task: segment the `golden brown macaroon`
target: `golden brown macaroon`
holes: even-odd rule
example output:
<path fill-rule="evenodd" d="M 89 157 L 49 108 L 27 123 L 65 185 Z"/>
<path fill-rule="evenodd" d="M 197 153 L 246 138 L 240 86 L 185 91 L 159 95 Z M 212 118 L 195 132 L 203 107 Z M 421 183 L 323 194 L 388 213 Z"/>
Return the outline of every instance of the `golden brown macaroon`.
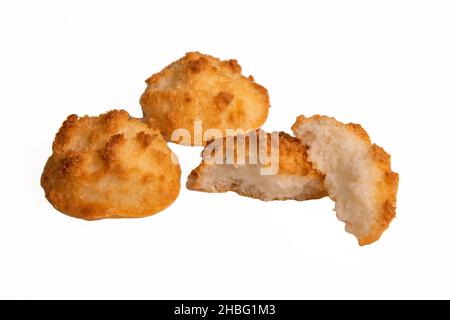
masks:
<path fill-rule="evenodd" d="M 187 187 L 192 190 L 208 192 L 223 192 L 232 191 L 241 195 L 266 201 L 275 200 L 300 200 L 317 199 L 327 195 L 323 183 L 323 176 L 317 172 L 307 160 L 306 148 L 301 144 L 299 140 L 283 132 L 267 133 L 261 130 L 242 135 L 214 140 L 208 144 L 202 154 L 204 160 L 188 177 Z M 232 145 L 227 147 L 227 138 Z"/>
<path fill-rule="evenodd" d="M 346 223 L 346 231 L 355 235 L 360 245 L 369 244 L 379 239 L 395 215 L 396 207 L 396 198 L 399 175 L 392 171 L 390 165 L 390 156 L 380 147 L 372 143 L 366 132 L 359 124 L 343 124 L 330 117 L 316 115 L 310 118 L 299 116 L 292 128 L 295 134 L 308 149 L 308 158 L 318 171 L 325 175 L 325 186 L 330 196 L 336 203 L 335 209 L 338 219 Z"/>
<path fill-rule="evenodd" d="M 269 106 L 269 97 L 266 89 L 255 82 L 252 76 L 244 77 L 241 73 L 241 68 L 236 60 L 230 60 L 222 61 L 214 57 L 196 52 L 191 52 L 146 80 L 147 87 L 140 100 L 144 116 L 144 120 L 157 123 L 165 138 L 170 141 L 187 145 L 205 145 L 210 138 L 201 136 L 194 137 L 194 131 L 195 121 L 201 121 L 201 130 L 216 129 L 224 136 L 227 134 L 225 129 L 242 129 L 243 133 L 260 128 L 267 118 Z M 185 139 L 180 138 L 173 134 L 176 129 L 186 129 L 191 136 Z"/>
<path fill-rule="evenodd" d="M 68 215 L 88 220 L 107 218 L 142 217 L 154 214 L 166 208 L 177 198 L 180 187 L 180 168 L 175 156 L 168 147 L 160 132 L 137 119 L 130 117 L 126 111 L 114 110 L 96 117 L 70 115 L 63 124 L 56 136 L 53 145 L 53 153 L 46 163 L 41 179 L 41 184 L 50 203 L 58 210 Z"/>

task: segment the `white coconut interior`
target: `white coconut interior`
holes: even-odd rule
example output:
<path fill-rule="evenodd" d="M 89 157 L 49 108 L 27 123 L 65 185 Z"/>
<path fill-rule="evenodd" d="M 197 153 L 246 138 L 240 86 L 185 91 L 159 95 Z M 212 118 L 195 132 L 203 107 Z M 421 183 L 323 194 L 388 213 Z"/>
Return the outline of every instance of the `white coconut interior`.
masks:
<path fill-rule="evenodd" d="M 314 198 L 319 198 L 324 196 L 323 182 L 317 177 L 310 177 L 291 175 L 260 175 L 260 165 L 230 165 L 210 165 L 205 168 L 197 182 L 200 187 L 203 191 L 214 192 L 219 192 L 234 191 L 243 195 L 267 201 L 274 200 L 284 200 L 289 199 L 302 200 Z"/>
<path fill-rule="evenodd" d="M 371 157 L 370 150 L 371 145 L 352 130 L 338 124 L 335 120 L 326 118 L 303 121 L 300 126 L 294 126 L 294 134 L 301 139 L 303 143 L 309 147 L 308 158 L 313 163 L 317 170 L 325 175 L 325 186 L 330 196 L 336 203 L 335 209 L 338 219 L 346 223 L 346 230 L 359 238 L 368 234 L 376 218 L 378 209 L 376 199 L 376 192 L 377 182 L 380 178 L 381 172 L 374 163 Z"/>

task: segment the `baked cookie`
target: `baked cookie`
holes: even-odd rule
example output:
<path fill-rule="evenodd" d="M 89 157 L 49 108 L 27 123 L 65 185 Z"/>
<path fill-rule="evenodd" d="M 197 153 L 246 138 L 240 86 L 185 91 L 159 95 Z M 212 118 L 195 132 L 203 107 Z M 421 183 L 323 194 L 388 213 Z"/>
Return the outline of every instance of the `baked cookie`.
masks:
<path fill-rule="evenodd" d="M 267 90 L 255 82 L 252 76 L 244 77 L 241 73 L 241 68 L 236 60 L 222 61 L 214 57 L 196 52 L 191 52 L 146 80 L 147 86 L 140 99 L 145 121 L 157 123 L 166 140 L 187 145 L 204 145 L 211 138 L 206 131 L 213 128 L 214 137 L 237 134 L 230 132 L 226 133 L 226 129 L 241 129 L 243 133 L 260 128 L 267 118 L 269 107 L 269 98 Z M 180 134 L 180 128 L 187 134 Z"/>
<path fill-rule="evenodd" d="M 189 176 L 187 184 L 188 189 L 207 192 L 223 192 L 232 191 L 241 195 L 266 201 L 275 200 L 304 200 L 321 198 L 327 195 L 323 183 L 323 176 L 314 169 L 307 159 L 306 149 L 299 140 L 283 132 L 265 133 L 261 129 L 248 134 L 211 141 L 202 153 L 203 161 Z M 232 145 L 227 147 L 226 139 L 229 139 Z"/>
<path fill-rule="evenodd" d="M 360 245 L 369 244 L 377 240 L 388 227 L 396 212 L 396 198 L 399 175 L 391 170 L 390 157 L 382 148 L 372 143 L 367 133 L 359 124 L 343 124 L 330 117 L 316 115 L 310 118 L 299 116 L 292 128 L 294 133 L 308 149 L 308 159 L 321 174 L 325 175 L 325 187 L 329 195 L 336 203 L 335 211 L 339 220 L 345 222 L 347 231 L 356 236 Z"/>
<path fill-rule="evenodd" d="M 70 115 L 63 124 L 56 136 L 53 145 L 53 153 L 46 163 L 41 179 L 41 184 L 49 201 L 57 210 L 74 217 L 90 220 L 106 218 L 141 217 L 152 215 L 166 208 L 177 198 L 180 188 L 180 167 L 175 156 L 168 147 L 160 132 L 137 119 L 130 117 L 126 111 L 114 110 L 96 117 Z"/>

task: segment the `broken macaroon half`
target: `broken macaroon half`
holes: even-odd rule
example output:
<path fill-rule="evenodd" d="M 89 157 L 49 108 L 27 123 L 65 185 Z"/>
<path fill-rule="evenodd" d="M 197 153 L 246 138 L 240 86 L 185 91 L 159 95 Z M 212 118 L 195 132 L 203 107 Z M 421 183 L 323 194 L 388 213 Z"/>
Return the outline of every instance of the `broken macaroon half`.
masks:
<path fill-rule="evenodd" d="M 359 125 L 350 123 L 344 124 L 330 117 L 317 115 L 310 118 L 299 116 L 292 128 L 293 132 L 307 149 L 307 158 L 313 165 L 325 178 L 325 187 L 329 195 L 336 202 L 335 209 L 338 219 L 346 223 L 345 230 L 356 236 L 360 245 L 366 245 L 378 240 L 395 216 L 396 210 L 396 198 L 399 176 L 391 170 L 390 155 L 380 147 L 372 143 L 366 131 Z"/>
<path fill-rule="evenodd" d="M 188 176 L 187 188 L 191 190 L 209 192 L 223 192 L 232 191 L 241 195 L 266 201 L 275 200 L 299 200 L 317 199 L 327 195 L 323 182 L 323 176 L 313 168 L 307 159 L 306 149 L 298 139 L 282 132 L 266 133 L 260 129 L 247 134 L 213 140 L 205 148 L 202 154 L 203 162 Z"/>

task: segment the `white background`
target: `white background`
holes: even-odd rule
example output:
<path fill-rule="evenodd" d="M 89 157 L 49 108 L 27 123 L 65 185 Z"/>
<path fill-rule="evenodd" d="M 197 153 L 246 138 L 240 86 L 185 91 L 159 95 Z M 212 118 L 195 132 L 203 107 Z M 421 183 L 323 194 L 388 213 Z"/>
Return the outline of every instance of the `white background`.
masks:
<path fill-rule="evenodd" d="M 450 298 L 450 235 L 449 182 L 450 34 L 450 3 L 446 1 L 229 1 L 135 1 L 2 1 L 0 5 L 1 206 L 0 211 L 0 298 L 211 298 L 259 299 L 287 298 Z M 170 208 L 154 216 L 142 219 L 87 222 L 68 217 L 54 210 L 44 197 L 39 180 L 55 134 L 66 116 L 72 113 L 94 115 L 116 108 L 124 108 L 137 118 L 141 115 L 139 98 L 145 87 L 144 79 L 192 49 L 225 59 L 237 58 L 245 72 L 269 89 L 272 107 L 264 129 L 289 131 L 297 115 L 319 113 L 362 124 L 375 142 L 392 154 L 392 168 L 400 174 L 397 217 L 378 243 L 360 248 L 355 238 L 344 232 L 344 225 L 336 219 L 330 199 L 305 202 L 264 202 L 228 194 L 206 194 L 187 191 L 184 187 L 186 177 L 200 160 L 200 149 L 170 145 L 180 158 L 183 171 L 181 195 Z"/>

